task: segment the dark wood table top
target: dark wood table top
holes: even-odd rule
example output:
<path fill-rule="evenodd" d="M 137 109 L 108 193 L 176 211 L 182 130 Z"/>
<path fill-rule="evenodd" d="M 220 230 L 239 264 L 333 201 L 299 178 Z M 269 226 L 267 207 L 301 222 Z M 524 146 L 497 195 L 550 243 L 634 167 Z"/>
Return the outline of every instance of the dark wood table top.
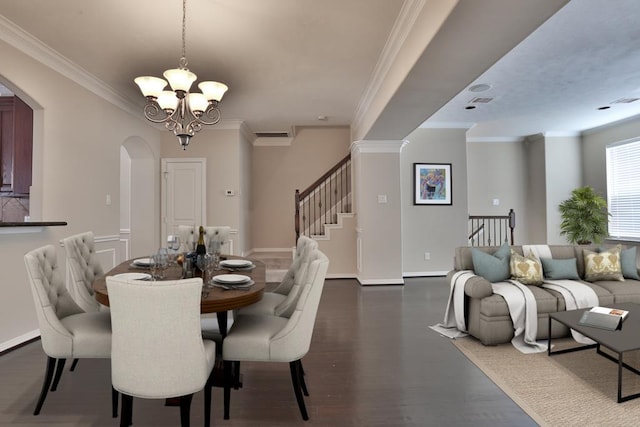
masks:
<path fill-rule="evenodd" d="M 262 297 L 265 289 L 266 279 L 266 269 L 264 263 L 256 260 L 251 260 L 256 267 L 250 271 L 234 271 L 223 269 L 217 271 L 216 274 L 234 273 L 250 276 L 255 283 L 249 289 L 227 290 L 216 287 L 208 287 L 204 288 L 203 297 L 201 303 L 201 313 L 209 313 L 220 312 L 237 309 L 258 302 Z M 149 268 L 142 268 L 132 265 L 133 260 L 127 260 L 106 273 L 105 276 L 99 278 L 94 281 L 92 285 L 95 292 L 95 297 L 98 302 L 106 306 L 109 306 L 108 294 L 105 277 L 122 273 L 137 272 L 149 272 Z M 181 278 L 182 270 L 180 266 L 172 266 L 165 272 L 166 280 L 175 280 Z M 228 259 L 245 259 L 245 258 L 234 256 L 227 256 Z"/>
<path fill-rule="evenodd" d="M 614 351 L 620 353 L 640 349 L 640 335 L 638 332 L 640 329 L 640 305 L 633 303 L 619 303 L 615 304 L 607 305 L 608 308 L 617 308 L 629 311 L 629 315 L 624 321 L 620 330 L 611 331 L 603 329 L 583 325 L 579 323 L 581 317 L 584 312 L 590 310 L 590 308 L 553 313 L 549 313 L 549 317 L 556 320 Z"/>

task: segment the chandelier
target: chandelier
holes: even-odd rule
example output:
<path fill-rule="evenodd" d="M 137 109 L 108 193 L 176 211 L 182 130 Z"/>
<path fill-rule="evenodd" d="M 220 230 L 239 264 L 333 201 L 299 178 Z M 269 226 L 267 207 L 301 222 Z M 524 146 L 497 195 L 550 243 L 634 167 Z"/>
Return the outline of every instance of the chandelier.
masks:
<path fill-rule="evenodd" d="M 198 84 L 201 92 L 189 92 L 192 84 L 198 77 L 187 68 L 185 34 L 186 36 L 186 0 L 183 0 L 182 39 L 182 55 L 180 59 L 178 68 L 166 70 L 163 74 L 166 80 L 151 76 L 144 76 L 138 77 L 134 80 L 146 98 L 146 103 L 143 111 L 146 118 L 150 121 L 156 123 L 165 123 L 166 129 L 173 132 L 177 137 L 183 150 L 185 150 L 194 134 L 200 131 L 203 125 L 213 125 L 219 122 L 220 116 L 218 105 L 228 88 L 225 84 L 213 81 L 204 81 Z M 168 82 L 172 90 L 164 90 Z"/>

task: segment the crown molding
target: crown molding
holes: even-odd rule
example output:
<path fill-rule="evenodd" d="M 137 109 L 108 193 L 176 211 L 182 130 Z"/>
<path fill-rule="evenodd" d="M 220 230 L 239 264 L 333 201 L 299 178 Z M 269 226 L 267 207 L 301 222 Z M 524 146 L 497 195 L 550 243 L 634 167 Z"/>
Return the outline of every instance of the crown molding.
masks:
<path fill-rule="evenodd" d="M 419 13 L 423 8 L 427 0 L 405 0 L 398 17 L 395 22 L 390 34 L 380 56 L 364 93 L 359 102 L 355 112 L 353 121 L 352 128 L 358 128 L 363 120 L 365 115 L 369 110 L 376 94 L 378 93 L 403 45 L 412 29 L 418 17 Z"/>
<path fill-rule="evenodd" d="M 356 141 L 351 144 L 351 151 L 357 153 L 399 153 L 405 145 L 409 143 L 408 141 L 404 140 L 359 140 L 361 141 Z"/>
<path fill-rule="evenodd" d="M 0 14 L 0 39 L 46 66 L 57 72 L 119 108 L 136 116 L 140 116 L 140 107 L 117 92 L 111 87 L 84 69 L 39 40 Z"/>

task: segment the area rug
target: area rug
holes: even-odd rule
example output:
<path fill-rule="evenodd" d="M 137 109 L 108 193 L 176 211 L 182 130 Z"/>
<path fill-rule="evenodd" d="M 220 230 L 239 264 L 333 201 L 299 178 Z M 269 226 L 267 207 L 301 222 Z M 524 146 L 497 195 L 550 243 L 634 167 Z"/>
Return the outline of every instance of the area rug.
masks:
<path fill-rule="evenodd" d="M 640 398 L 617 404 L 617 364 L 596 353 L 595 349 L 557 355 L 550 357 L 546 353 L 522 354 L 510 344 L 495 346 L 485 346 L 473 337 L 464 337 L 451 342 L 480 369 L 536 422 L 542 426 L 633 426 L 640 425 Z M 640 376 L 623 369 L 623 396 L 640 392 Z M 636 368 L 640 367 L 640 352 L 626 353 L 623 360 Z M 576 342 L 570 339 L 557 340 L 554 349 L 575 346 Z"/>

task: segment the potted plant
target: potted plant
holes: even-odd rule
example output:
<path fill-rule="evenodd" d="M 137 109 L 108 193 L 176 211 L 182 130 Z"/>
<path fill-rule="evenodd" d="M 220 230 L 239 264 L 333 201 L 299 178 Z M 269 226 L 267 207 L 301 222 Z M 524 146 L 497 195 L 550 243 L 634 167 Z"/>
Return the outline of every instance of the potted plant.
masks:
<path fill-rule="evenodd" d="M 573 244 L 581 244 L 600 243 L 604 237 L 608 237 L 608 220 L 609 214 L 607 210 L 607 203 L 605 199 L 594 191 L 590 186 L 585 186 L 573 190 L 570 198 L 560 203 L 559 208 L 562 219 L 560 226 L 561 230 L 561 235 L 565 235 L 568 241 Z"/>

